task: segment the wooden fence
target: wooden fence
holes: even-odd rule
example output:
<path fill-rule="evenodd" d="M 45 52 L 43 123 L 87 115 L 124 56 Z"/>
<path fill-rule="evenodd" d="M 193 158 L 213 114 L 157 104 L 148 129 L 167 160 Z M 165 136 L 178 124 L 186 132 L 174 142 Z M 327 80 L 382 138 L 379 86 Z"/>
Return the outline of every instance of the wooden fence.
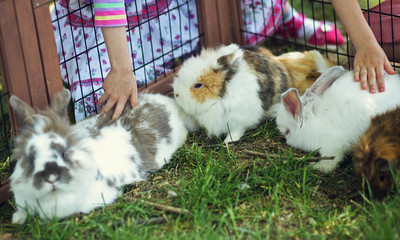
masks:
<path fill-rule="evenodd" d="M 52 101 L 52 96 L 63 88 L 49 8 L 50 0 L 0 0 L 0 63 L 2 70 L 5 90 L 9 93 L 17 96 L 28 103 L 33 107 L 39 109 L 45 109 Z M 244 36 L 240 31 L 242 23 L 240 0 L 197 0 L 199 24 L 199 29 L 201 36 L 201 47 L 211 47 L 221 43 L 226 44 L 233 42 L 243 44 Z M 172 71 L 148 86 L 145 90 L 167 94 L 172 92 L 170 84 L 176 71 Z M 10 197 L 8 180 L 0 185 L 0 202 L 4 201 Z M 9 109 L 13 135 L 17 134 L 18 128 L 14 113 Z"/>

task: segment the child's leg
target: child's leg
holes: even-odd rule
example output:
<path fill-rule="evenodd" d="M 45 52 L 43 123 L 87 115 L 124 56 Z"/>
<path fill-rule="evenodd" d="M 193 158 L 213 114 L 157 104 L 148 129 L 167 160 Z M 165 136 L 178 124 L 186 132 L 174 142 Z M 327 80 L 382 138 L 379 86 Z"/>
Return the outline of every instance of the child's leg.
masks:
<path fill-rule="evenodd" d="M 317 21 L 307 17 L 299 13 L 294 9 L 287 2 L 283 15 L 282 22 L 277 31 L 278 33 L 282 35 L 286 38 L 291 38 L 306 39 L 309 44 L 324 45 L 342 45 L 345 41 L 343 36 L 339 30 L 335 29 L 335 25 L 331 23 Z"/>
<path fill-rule="evenodd" d="M 242 9 L 242 13 L 244 25 L 244 33 L 246 41 L 246 44 L 258 44 L 262 42 L 269 36 L 273 35 L 276 31 L 282 20 L 282 17 L 287 0 L 273 0 L 263 1 L 245 0 L 241 0 Z"/>

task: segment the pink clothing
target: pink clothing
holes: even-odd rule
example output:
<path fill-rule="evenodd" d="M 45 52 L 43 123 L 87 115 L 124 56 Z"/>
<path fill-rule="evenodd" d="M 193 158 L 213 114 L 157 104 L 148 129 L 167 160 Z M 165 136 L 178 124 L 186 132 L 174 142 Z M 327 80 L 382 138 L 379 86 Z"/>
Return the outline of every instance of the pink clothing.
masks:
<path fill-rule="evenodd" d="M 196 4 L 196 0 L 125 0 L 125 6 L 127 26 L 127 40 L 131 56 L 132 64 L 137 81 L 138 87 L 146 85 L 175 67 L 175 59 L 182 59 L 198 51 L 200 38 L 198 28 Z M 97 3 L 102 0 L 88 0 L 82 4 L 80 0 L 58 0 L 51 13 L 61 72 L 63 81 L 67 84 L 71 92 L 74 105 L 75 120 L 79 121 L 96 112 L 98 98 L 103 94 L 102 85 L 103 81 L 109 72 L 111 68 L 101 29 L 95 18 L 95 9 L 91 2 Z"/>
<path fill-rule="evenodd" d="M 256 0 L 242 0 L 242 12 L 244 23 L 244 32 L 245 36 L 246 44 L 258 44 L 262 42 L 266 39 L 266 36 L 270 36 L 274 34 L 279 26 L 281 25 L 284 10 L 287 0 L 270 0 L 266 1 Z"/>
<path fill-rule="evenodd" d="M 125 0 L 94 0 L 94 11 L 95 27 L 110 27 L 125 26 L 127 25 L 127 21 L 125 7 Z"/>
<path fill-rule="evenodd" d="M 373 8 L 369 10 L 364 10 L 363 14 L 366 20 L 370 26 L 378 42 L 387 43 L 400 42 L 400 0 L 386 0 L 386 1 Z"/>

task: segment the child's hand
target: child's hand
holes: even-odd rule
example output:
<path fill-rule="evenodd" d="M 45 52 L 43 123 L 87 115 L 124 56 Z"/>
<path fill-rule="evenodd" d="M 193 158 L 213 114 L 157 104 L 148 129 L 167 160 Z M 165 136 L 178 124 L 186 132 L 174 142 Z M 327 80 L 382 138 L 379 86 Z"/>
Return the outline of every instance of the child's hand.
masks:
<path fill-rule="evenodd" d="M 132 107 L 136 107 L 138 103 L 137 94 L 137 85 L 135 76 L 131 70 L 121 71 L 122 70 L 111 69 L 105 80 L 103 84 L 104 93 L 99 100 L 98 105 L 102 110 L 101 114 L 108 112 L 115 106 L 116 106 L 112 119 L 118 118 L 121 114 L 124 108 L 126 103 L 129 99 Z M 105 106 L 102 105 L 107 102 Z"/>
<path fill-rule="evenodd" d="M 359 47 L 356 51 L 354 62 L 354 81 L 360 81 L 361 87 L 364 91 L 369 88 L 370 93 L 376 93 L 376 88 L 380 92 L 385 91 L 384 72 L 385 71 L 389 74 L 393 75 L 395 72 L 392 67 L 387 57 L 381 47 L 377 43 L 373 43 L 369 44 L 365 43 L 362 47 Z"/>

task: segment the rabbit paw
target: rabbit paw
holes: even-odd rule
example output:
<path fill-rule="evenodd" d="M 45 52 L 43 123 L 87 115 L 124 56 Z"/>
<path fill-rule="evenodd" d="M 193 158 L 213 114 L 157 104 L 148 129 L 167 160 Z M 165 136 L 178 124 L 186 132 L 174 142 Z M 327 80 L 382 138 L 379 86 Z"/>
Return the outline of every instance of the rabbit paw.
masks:
<path fill-rule="evenodd" d="M 243 135 L 245 131 L 246 130 L 238 130 L 229 132 L 228 133 L 224 141 L 226 143 L 235 142 L 240 140 L 240 139 Z"/>
<path fill-rule="evenodd" d="M 313 168 L 325 173 L 331 172 L 332 171 L 337 167 L 338 161 L 339 160 L 334 159 L 332 160 L 322 160 L 312 165 Z"/>
<path fill-rule="evenodd" d="M 21 210 L 16 210 L 18 211 L 14 213 L 12 217 L 12 223 L 15 224 L 22 224 L 26 221 L 27 217 L 27 213 L 25 211 Z"/>

